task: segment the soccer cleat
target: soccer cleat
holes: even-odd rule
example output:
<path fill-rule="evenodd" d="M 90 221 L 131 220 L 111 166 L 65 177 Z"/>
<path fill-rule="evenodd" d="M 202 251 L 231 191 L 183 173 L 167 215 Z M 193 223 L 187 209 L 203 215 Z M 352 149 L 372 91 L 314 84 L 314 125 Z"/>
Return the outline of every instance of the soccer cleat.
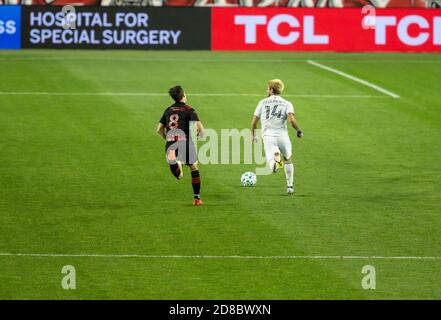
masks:
<path fill-rule="evenodd" d="M 288 187 L 287 190 L 287 194 L 289 195 L 293 195 L 294 193 L 294 188 L 292 187 Z"/>
<path fill-rule="evenodd" d="M 278 161 L 274 160 L 273 169 L 272 167 L 273 173 L 276 173 L 278 170 L 279 169 L 283 168 L 283 161 Z"/>
<path fill-rule="evenodd" d="M 180 172 L 179 176 L 176 178 L 179 180 L 183 178 L 183 173 L 184 175 L 183 169 L 182 162 L 177 160 L 176 162 L 179 168 Z"/>
<path fill-rule="evenodd" d="M 203 201 L 199 198 L 193 200 L 193 205 L 196 206 L 201 206 L 203 205 Z"/>
<path fill-rule="evenodd" d="M 276 173 L 278 169 L 284 168 L 283 167 L 283 161 L 282 161 L 280 156 L 279 154 L 275 154 L 274 158 L 274 162 L 272 170 L 273 170 L 273 173 Z"/>

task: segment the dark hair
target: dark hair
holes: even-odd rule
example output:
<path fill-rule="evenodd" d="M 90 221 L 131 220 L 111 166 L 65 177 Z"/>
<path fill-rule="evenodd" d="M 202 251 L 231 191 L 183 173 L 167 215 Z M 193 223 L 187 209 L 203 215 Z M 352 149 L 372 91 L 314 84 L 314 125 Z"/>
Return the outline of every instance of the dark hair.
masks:
<path fill-rule="evenodd" d="M 178 102 L 182 100 L 184 96 L 184 91 L 182 87 L 178 85 L 177 86 L 170 88 L 168 92 L 171 97 L 172 97 L 175 102 Z"/>

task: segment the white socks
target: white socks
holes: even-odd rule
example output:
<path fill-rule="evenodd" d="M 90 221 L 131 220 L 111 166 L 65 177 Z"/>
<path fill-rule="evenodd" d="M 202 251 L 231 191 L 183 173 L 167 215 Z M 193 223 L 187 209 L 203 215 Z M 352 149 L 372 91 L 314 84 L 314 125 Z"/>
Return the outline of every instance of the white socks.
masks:
<path fill-rule="evenodd" d="M 284 166 L 285 173 L 287 182 L 287 186 L 289 187 L 293 187 L 294 168 L 294 166 L 292 162 L 288 163 L 285 163 Z"/>

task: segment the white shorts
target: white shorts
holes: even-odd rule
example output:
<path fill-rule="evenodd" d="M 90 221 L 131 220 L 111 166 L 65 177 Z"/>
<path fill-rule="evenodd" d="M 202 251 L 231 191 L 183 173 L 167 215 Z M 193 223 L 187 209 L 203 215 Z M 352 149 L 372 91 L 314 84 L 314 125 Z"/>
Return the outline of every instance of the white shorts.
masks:
<path fill-rule="evenodd" d="M 286 160 L 287 159 L 291 158 L 292 154 L 292 147 L 290 139 L 287 133 L 279 136 L 263 136 L 263 140 L 265 153 L 267 161 L 268 162 L 274 158 L 274 153 L 280 152 Z"/>

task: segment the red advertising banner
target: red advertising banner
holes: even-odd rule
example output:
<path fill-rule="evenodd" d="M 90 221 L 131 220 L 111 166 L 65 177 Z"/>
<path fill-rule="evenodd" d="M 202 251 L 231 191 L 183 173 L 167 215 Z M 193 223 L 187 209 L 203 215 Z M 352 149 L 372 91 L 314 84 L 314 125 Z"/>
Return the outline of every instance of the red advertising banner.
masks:
<path fill-rule="evenodd" d="M 160 6 L 197 7 L 292 7 L 315 8 L 347 8 L 362 7 L 368 5 L 378 8 L 419 8 L 423 7 L 432 8 L 439 8 L 441 5 L 441 0 L 0 0 L 0 5 L 4 4 L 15 5 L 19 4 L 24 5 L 36 5 L 59 6 L 67 5 L 80 6 L 99 6 L 149 6 L 156 7 Z"/>
<path fill-rule="evenodd" d="M 288 51 L 341 51 L 345 52 L 376 51 L 441 52 L 441 11 L 434 9 L 348 9 L 343 10 L 337 9 L 245 8 L 212 8 L 212 50 L 265 50 Z"/>

